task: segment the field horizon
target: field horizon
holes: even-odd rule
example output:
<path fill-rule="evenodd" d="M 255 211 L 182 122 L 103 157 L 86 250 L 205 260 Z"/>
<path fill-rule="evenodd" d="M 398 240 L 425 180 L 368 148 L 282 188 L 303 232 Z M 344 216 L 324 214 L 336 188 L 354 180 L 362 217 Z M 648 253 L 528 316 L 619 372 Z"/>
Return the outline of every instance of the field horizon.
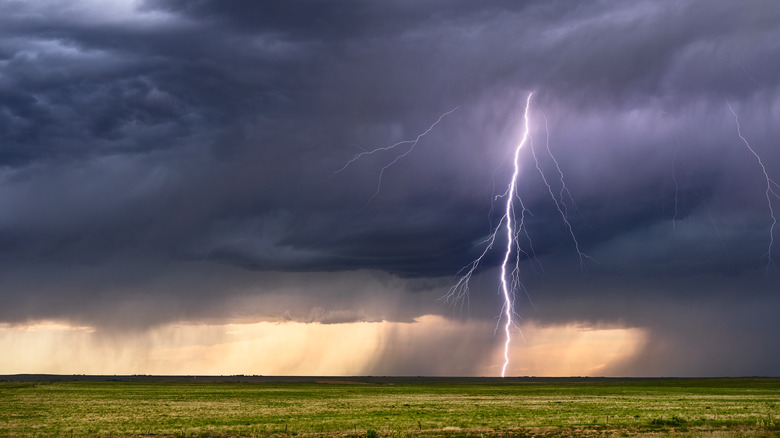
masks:
<path fill-rule="evenodd" d="M 764 377 L 739 378 L 490 377 L 356 376 L 276 376 L 242 375 L 220 376 L 85 375 L 20 374 L 0 376 L 0 437 L 294 437 L 437 437 L 534 436 L 557 437 L 582 436 L 695 436 L 730 437 L 780 436 L 780 379 Z"/>

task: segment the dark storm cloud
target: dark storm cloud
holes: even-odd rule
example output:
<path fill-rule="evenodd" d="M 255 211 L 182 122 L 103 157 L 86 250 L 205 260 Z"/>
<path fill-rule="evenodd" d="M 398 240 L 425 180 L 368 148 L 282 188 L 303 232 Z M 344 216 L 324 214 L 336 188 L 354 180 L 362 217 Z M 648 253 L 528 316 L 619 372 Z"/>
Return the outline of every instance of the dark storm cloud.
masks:
<path fill-rule="evenodd" d="M 504 191 L 526 92 L 534 90 L 532 130 L 534 149 L 556 195 L 560 181 L 545 147 L 545 115 L 550 148 L 560 163 L 574 201 L 567 199 L 568 216 L 583 251 L 590 256 L 582 273 L 570 238 L 526 147 L 519 192 L 532 213 L 525 219 L 538 258 L 557 279 L 527 268 L 529 288 L 563 310 L 586 294 L 596 307 L 560 315 L 561 320 L 609 320 L 649 328 L 659 340 L 664 319 L 607 305 L 631 286 L 659 276 L 664 282 L 629 296 L 626 306 L 660 310 L 679 299 L 684 310 L 729 292 L 708 293 L 727 274 L 736 296 L 776 305 L 777 263 L 766 268 L 770 221 L 763 180 L 756 161 L 739 139 L 729 103 L 739 115 L 743 131 L 776 181 L 780 179 L 780 153 L 777 149 L 780 73 L 780 6 L 770 0 L 738 5 L 728 2 L 418 2 L 268 2 L 155 0 L 106 8 L 84 1 L 65 8 L 7 0 L 0 2 L 0 243 L 3 320 L 15 322 L 38 318 L 71 318 L 110 327 L 124 306 L 138 305 L 140 325 L 234 314 L 242 296 L 296 296 L 295 300 L 261 314 L 290 311 L 292 319 L 328 322 L 387 319 L 407 321 L 422 313 L 450 311 L 418 300 L 443 294 L 457 271 L 482 252 L 482 242 L 501 213 L 490 201 Z M 456 107 L 404 158 L 384 172 L 377 196 L 380 170 L 397 156 L 389 151 L 366 156 L 336 174 L 357 152 L 416 138 L 440 116 Z M 704 306 L 702 325 L 723 324 L 722 331 L 736 333 L 747 316 L 719 318 L 722 307 Z M 272 276 L 303 272 L 329 282 L 320 297 L 317 282 L 269 286 Z M 385 312 L 366 303 L 385 293 L 403 302 Z M 495 314 L 491 297 L 471 310 L 479 317 Z M 362 278 L 361 271 L 397 279 L 393 285 Z M 485 261 L 488 275 L 501 259 L 494 251 Z M 549 310 L 529 317 L 553 321 L 560 316 Z M 481 291 L 492 297 L 494 284 L 486 279 Z M 699 332 L 680 326 L 693 340 Z"/>

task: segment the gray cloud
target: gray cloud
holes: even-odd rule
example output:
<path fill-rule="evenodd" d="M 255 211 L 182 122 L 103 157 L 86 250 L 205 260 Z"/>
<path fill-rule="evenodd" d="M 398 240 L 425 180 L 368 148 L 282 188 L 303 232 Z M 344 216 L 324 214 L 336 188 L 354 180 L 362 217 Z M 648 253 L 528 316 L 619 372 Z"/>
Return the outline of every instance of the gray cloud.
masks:
<path fill-rule="evenodd" d="M 511 175 L 506 162 L 519 134 L 523 98 L 533 89 L 533 147 L 556 195 L 560 189 L 553 161 L 546 152 L 546 118 L 551 151 L 560 163 L 573 198 L 567 201 L 568 217 L 584 251 L 593 258 L 581 273 L 572 242 L 526 149 L 519 191 L 531 212 L 526 223 L 545 273 L 526 265 L 524 277 L 539 312 L 523 310 L 538 321 L 609 321 L 647 328 L 653 337 L 646 353 L 667 359 L 712 331 L 756 340 L 742 345 L 744 362 L 708 368 L 706 359 L 717 349 L 713 343 L 689 362 L 668 365 L 677 374 L 745 374 L 770 372 L 761 345 L 777 345 L 770 330 L 761 330 L 747 311 L 728 314 L 733 308 L 774 305 L 778 271 L 779 249 L 767 254 L 771 222 L 760 167 L 739 138 L 728 103 L 738 112 L 742 129 L 775 181 L 780 180 L 780 154 L 776 149 L 780 72 L 780 7 L 768 0 L 739 6 L 726 2 L 424 2 L 328 2 L 302 6 L 288 2 L 147 1 L 130 10 L 98 9 L 86 1 L 65 9 L 7 0 L 0 21 L 0 242 L 2 321 L 17 322 L 41 318 L 73 319 L 105 327 L 143 327 L 175 320 L 237 317 L 247 296 L 264 303 L 240 318 L 288 317 L 304 321 L 408 320 L 425 313 L 452 314 L 453 310 L 435 299 L 446 291 L 457 271 L 482 252 L 481 243 L 501 213 L 490 205 Z M 456 107 L 406 156 L 382 174 L 382 187 L 374 198 L 382 168 L 396 157 L 390 152 L 365 156 L 337 174 L 349 159 L 364 150 L 415 138 L 444 113 Z M 700 316 L 677 326 L 679 343 L 661 344 L 672 335 L 664 314 L 645 311 L 661 303 L 680 303 L 678 319 L 704 302 L 729 297 L 730 307 L 702 306 Z M 469 311 L 478 319 L 495 315 L 494 281 L 485 275 Z M 641 361 L 614 371 L 628 374 L 667 372 L 663 362 Z M 279 275 L 303 279 L 278 288 L 267 283 Z M 380 288 L 365 276 L 377 275 L 398 285 Z M 486 275 L 501 261 L 493 252 L 485 261 Z"/>

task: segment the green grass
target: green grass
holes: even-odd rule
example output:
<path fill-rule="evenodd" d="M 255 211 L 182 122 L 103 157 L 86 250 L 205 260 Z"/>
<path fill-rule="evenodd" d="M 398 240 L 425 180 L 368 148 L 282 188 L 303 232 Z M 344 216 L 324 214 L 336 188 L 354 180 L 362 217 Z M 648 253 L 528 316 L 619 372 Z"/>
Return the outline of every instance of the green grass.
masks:
<path fill-rule="evenodd" d="M 0 382 L 0 437 L 84 437 L 153 436 L 157 437 L 268 436 L 370 436 L 374 437 L 443 436 L 632 436 L 639 435 L 714 436 L 780 436 L 780 379 L 621 380 L 490 380 L 362 379 L 361 383 L 204 383 L 154 382 Z"/>

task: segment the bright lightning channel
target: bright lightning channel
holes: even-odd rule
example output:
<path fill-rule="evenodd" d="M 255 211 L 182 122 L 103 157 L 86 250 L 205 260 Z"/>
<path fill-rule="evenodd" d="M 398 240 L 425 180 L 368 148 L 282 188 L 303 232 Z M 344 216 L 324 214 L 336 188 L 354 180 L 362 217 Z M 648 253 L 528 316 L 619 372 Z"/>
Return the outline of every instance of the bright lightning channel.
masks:
<path fill-rule="evenodd" d="M 501 373 L 502 379 L 505 375 L 506 369 L 509 363 L 509 348 L 511 341 L 511 332 L 513 308 L 513 302 L 509 291 L 509 287 L 507 277 L 507 266 L 513 248 L 515 232 L 512 225 L 513 201 L 515 197 L 517 180 L 519 172 L 519 153 L 521 149 L 528 140 L 529 130 L 529 118 L 528 114 L 533 91 L 528 96 L 524 116 L 525 128 L 521 139 L 515 150 L 513 162 L 514 169 L 507 194 L 506 210 L 504 215 L 507 238 L 507 245 L 503 261 L 501 267 L 501 287 L 504 300 L 504 310 L 506 319 L 504 329 L 506 337 L 504 349 L 504 362 Z"/>
<path fill-rule="evenodd" d="M 523 287 L 519 280 L 519 269 L 520 255 L 524 253 L 519 244 L 518 237 L 521 231 L 525 232 L 524 221 L 527 210 L 517 192 L 517 182 L 519 174 L 519 157 L 520 151 L 529 139 L 530 124 L 529 117 L 530 104 L 533 92 L 527 96 L 524 117 L 524 130 L 521 138 L 515 149 L 513 159 L 513 172 L 512 177 L 506 190 L 503 194 L 495 197 L 505 199 L 504 213 L 496 227 L 482 243 L 487 245 L 482 253 L 471 263 L 460 272 L 466 271 L 445 296 L 445 300 L 454 302 L 466 299 L 468 295 L 471 278 L 495 243 L 498 233 L 503 229 L 506 234 L 507 241 L 501 266 L 500 282 L 501 286 L 501 294 L 504 301 L 502 310 L 504 323 L 503 329 L 505 334 L 504 353 L 504 361 L 501 371 L 501 378 L 505 377 L 507 367 L 509 363 L 509 349 L 511 342 L 511 329 L 514 324 L 513 320 L 514 308 L 513 297 L 514 291 Z M 515 198 L 519 202 L 521 213 L 517 225 L 513 224 L 515 217 Z M 510 259 L 514 251 L 516 258 L 510 271 Z"/>
<path fill-rule="evenodd" d="M 470 280 L 494 244 L 499 233 L 504 229 L 507 241 L 501 265 L 500 282 L 501 286 L 500 290 L 504 302 L 496 330 L 502 321 L 505 335 L 504 352 L 504 360 L 500 376 L 505 377 L 509 361 L 509 349 L 511 342 L 511 329 L 515 324 L 513 318 L 515 314 L 513 297 L 516 291 L 526 290 L 519 276 L 521 256 L 535 257 L 530 237 L 524 223 L 526 216 L 529 212 L 518 193 L 517 187 L 519 172 L 519 155 L 522 148 L 529 142 L 536 167 L 541 176 L 546 188 L 560 215 L 573 242 L 580 259 L 580 267 L 583 271 L 585 259 L 594 260 L 582 252 L 568 217 L 567 207 L 565 198 L 568 197 L 574 209 L 579 211 L 565 182 L 564 175 L 558 162 L 549 147 L 549 130 L 545 116 L 545 126 L 547 134 L 546 150 L 556 167 L 561 188 L 559 194 L 555 194 L 537 156 L 530 133 L 530 104 L 534 92 L 530 92 L 526 100 L 524 119 L 524 130 L 521 138 L 514 151 L 512 177 L 505 192 L 501 195 L 495 197 L 495 200 L 505 199 L 504 213 L 499 222 L 488 237 L 481 243 L 486 245 L 482 253 L 472 262 L 459 272 L 462 276 L 443 298 L 447 301 L 462 302 L 468 298 Z M 531 254 L 523 250 L 520 241 L 521 234 L 527 239 Z M 514 262 L 509 261 L 514 253 Z M 515 211 L 519 209 L 519 219 Z M 514 206 L 516 201 L 520 207 Z"/>
<path fill-rule="evenodd" d="M 771 222 L 769 233 L 769 243 L 767 251 L 765 255 L 767 259 L 767 273 L 772 263 L 772 255 L 774 244 L 774 231 L 777 224 L 777 218 L 775 214 L 772 202 L 772 196 L 780 200 L 780 196 L 773 187 L 780 189 L 777 183 L 771 179 L 763 163 L 759 154 L 753 149 L 748 141 L 742 134 L 738 115 L 728 101 L 727 106 L 734 117 L 737 128 L 737 134 L 751 154 L 755 157 L 763 173 L 766 184 L 765 195 L 767 202 L 768 209 L 770 214 Z"/>

